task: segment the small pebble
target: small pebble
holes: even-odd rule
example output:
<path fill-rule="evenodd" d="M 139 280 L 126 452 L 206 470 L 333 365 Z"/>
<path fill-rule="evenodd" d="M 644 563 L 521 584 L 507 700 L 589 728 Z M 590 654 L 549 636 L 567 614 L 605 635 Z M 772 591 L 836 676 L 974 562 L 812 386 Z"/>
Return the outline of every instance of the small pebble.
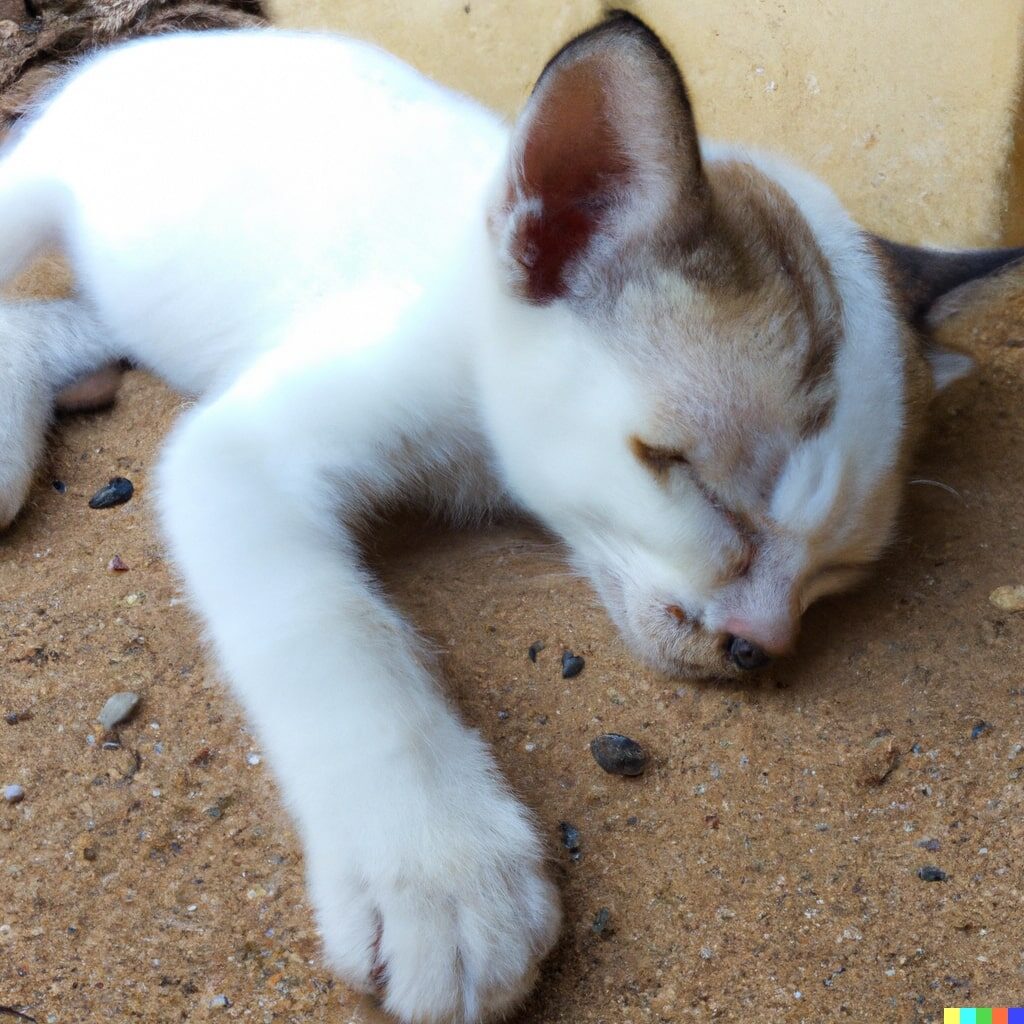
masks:
<path fill-rule="evenodd" d="M 216 996 L 211 999 L 209 1005 L 211 1009 L 224 1008 L 230 1008 L 232 1004 L 231 1000 L 225 995 L 221 994 Z"/>
<path fill-rule="evenodd" d="M 545 649 L 545 642 L 539 640 L 531 644 L 528 649 L 528 655 L 529 659 L 532 663 L 536 663 L 538 654 Z"/>
<path fill-rule="evenodd" d="M 98 716 L 97 721 L 108 731 L 129 719 L 134 713 L 140 701 L 139 694 L 128 691 L 113 694 L 107 701 Z"/>
<path fill-rule="evenodd" d="M 590 744 L 591 753 L 601 768 L 611 774 L 627 776 L 637 776 L 643 773 L 647 762 L 647 755 L 639 743 L 620 734 L 610 733 L 596 737 Z"/>
<path fill-rule="evenodd" d="M 510 718 L 510 713 L 506 710 L 498 710 L 497 716 L 499 721 L 506 721 Z"/>
<path fill-rule="evenodd" d="M 95 509 L 103 509 L 117 506 L 125 503 L 132 498 L 134 491 L 133 482 L 123 477 L 114 477 L 105 485 L 98 490 L 89 501 L 89 507 Z"/>
<path fill-rule="evenodd" d="M 253 753 L 249 753 L 246 758 L 247 765 L 254 766 L 261 764 L 261 758 L 259 754 Z"/>
<path fill-rule="evenodd" d="M 976 740 L 993 728 L 992 724 L 980 719 L 973 727 L 971 731 L 971 739 Z"/>
<path fill-rule="evenodd" d="M 559 823 L 559 828 L 561 832 L 563 846 L 569 851 L 571 860 L 578 862 L 581 858 L 582 854 L 581 849 L 581 837 L 577 828 L 568 822 L 563 821 Z"/>
<path fill-rule="evenodd" d="M 931 865 L 926 865 L 918 869 L 917 874 L 922 881 L 929 882 L 943 882 L 947 880 L 948 876 L 946 872 L 935 866 Z"/>
<path fill-rule="evenodd" d="M 603 906 L 596 914 L 591 927 L 593 932 L 597 935 L 607 937 L 612 933 L 608 927 L 611 914 L 609 908 Z"/>
<path fill-rule="evenodd" d="M 871 739 L 862 758 L 859 773 L 859 780 L 862 786 L 882 786 L 898 765 L 900 760 L 899 748 L 894 737 L 887 733 Z"/>
<path fill-rule="evenodd" d="M 107 570 L 114 572 L 126 572 L 129 570 L 129 566 L 125 563 L 119 555 L 114 555 L 108 563 Z"/>
<path fill-rule="evenodd" d="M 52 481 L 52 486 L 55 491 L 59 494 L 64 494 L 66 491 L 66 484 L 62 480 L 56 479 Z"/>
<path fill-rule="evenodd" d="M 917 843 L 917 846 L 930 852 L 938 852 L 941 848 L 941 844 L 939 840 L 934 838 L 928 838 L 922 840 Z"/>
<path fill-rule="evenodd" d="M 9 712 L 4 715 L 4 720 L 6 724 L 12 726 L 17 725 L 21 721 L 23 716 L 16 712 Z"/>
<path fill-rule="evenodd" d="M 1010 612 L 1019 612 L 1024 611 L 1024 584 L 1000 586 L 990 593 L 989 600 L 994 606 L 1003 611 Z"/>
<path fill-rule="evenodd" d="M 222 809 L 218 806 L 214 805 L 207 808 L 205 812 L 208 816 L 216 820 L 222 817 Z"/>
<path fill-rule="evenodd" d="M 918 755 L 922 754 L 924 749 L 920 743 L 914 743 L 911 748 L 911 753 Z"/>
<path fill-rule="evenodd" d="M 562 673 L 562 678 L 567 679 L 572 678 L 580 674 L 583 670 L 585 666 L 585 660 L 581 657 L 575 655 L 571 650 L 564 650 L 561 661 Z"/>
<path fill-rule="evenodd" d="M 3 792 L 4 799 L 7 803 L 14 804 L 20 803 L 25 798 L 25 790 L 21 785 L 15 784 L 5 785 Z"/>

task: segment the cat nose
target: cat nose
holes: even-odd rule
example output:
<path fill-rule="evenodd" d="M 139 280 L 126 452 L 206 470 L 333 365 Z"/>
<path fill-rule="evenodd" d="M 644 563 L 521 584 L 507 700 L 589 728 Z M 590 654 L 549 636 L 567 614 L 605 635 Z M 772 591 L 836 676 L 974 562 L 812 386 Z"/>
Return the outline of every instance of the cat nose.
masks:
<path fill-rule="evenodd" d="M 727 637 L 726 648 L 730 660 L 738 667 L 745 670 L 752 670 L 762 667 L 770 662 L 771 658 L 761 647 L 741 637 L 731 635 Z"/>
<path fill-rule="evenodd" d="M 763 664 L 772 657 L 776 657 L 786 653 L 792 648 L 797 627 L 795 623 L 782 619 L 778 621 L 760 621 L 752 617 L 729 617 L 722 625 L 722 631 L 730 637 L 727 647 L 731 657 L 735 658 L 731 642 L 741 640 L 750 647 L 761 652 L 762 658 L 758 665 Z M 741 664 L 740 667 L 759 667 L 756 665 L 746 666 Z"/>

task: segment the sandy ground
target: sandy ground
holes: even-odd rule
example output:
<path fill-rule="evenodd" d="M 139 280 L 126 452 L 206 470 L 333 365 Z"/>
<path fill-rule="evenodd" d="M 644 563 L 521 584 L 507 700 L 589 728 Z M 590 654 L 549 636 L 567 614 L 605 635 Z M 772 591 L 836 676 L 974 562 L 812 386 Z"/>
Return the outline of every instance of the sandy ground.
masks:
<path fill-rule="evenodd" d="M 915 476 L 949 486 L 913 485 L 899 541 L 868 586 L 809 613 L 798 659 L 736 684 L 693 686 L 644 670 L 629 657 L 587 587 L 566 572 L 557 544 L 525 523 L 456 535 L 423 528 L 382 544 L 384 572 L 393 594 L 441 649 L 449 684 L 467 718 L 486 735 L 517 790 L 537 811 L 564 895 L 567 927 L 536 994 L 519 1019 L 526 1024 L 613 1024 L 654 1021 L 939 1021 L 943 1005 L 1024 1004 L 1024 615 L 1001 614 L 987 599 L 997 585 L 1024 582 L 1024 332 L 1024 300 L 958 323 L 957 333 L 980 357 L 982 372 L 943 401 Z M 228 1020 L 346 1024 L 368 1016 L 318 962 L 318 943 L 303 892 L 301 855 L 256 740 L 209 665 L 154 530 L 150 476 L 160 440 L 182 403 L 143 373 L 131 373 L 115 410 L 62 421 L 26 512 L 0 543 L 0 781 L 25 787 L 21 804 L 0 804 L 0 1003 L 42 1022 Z M 603 774 L 587 752 L 590 738 L 611 729 L 640 739 L 652 758 L 646 775 L 628 781 Z M 142 710 L 120 733 L 121 749 L 105 750 L 95 716 L 109 694 L 127 688 L 143 694 Z M 88 509 L 89 496 L 112 475 L 130 476 L 138 489 L 131 503 L 105 512 Z M 565 682 L 557 664 L 564 647 L 586 656 L 584 673 Z M 561 820 L 579 828 L 583 856 L 575 864 L 560 843 Z M 943 883 L 918 879 L 925 864 L 949 874 Z M 548 645 L 532 665 L 526 648 L 539 639 Z M 107 570 L 115 554 L 130 567 L 124 574 Z M 592 926 L 603 907 L 610 913 L 603 932 Z"/>

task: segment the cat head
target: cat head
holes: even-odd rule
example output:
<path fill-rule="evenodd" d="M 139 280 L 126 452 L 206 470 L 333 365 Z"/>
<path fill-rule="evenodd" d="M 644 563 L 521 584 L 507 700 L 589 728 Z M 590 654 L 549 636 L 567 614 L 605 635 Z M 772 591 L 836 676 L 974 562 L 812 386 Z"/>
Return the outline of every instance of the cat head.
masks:
<path fill-rule="evenodd" d="M 892 536 L 906 463 L 930 395 L 970 369 L 970 360 L 932 344 L 933 315 L 945 296 L 1004 266 L 1022 253 L 946 254 L 893 245 L 859 230 L 826 186 L 775 158 L 700 142 L 683 78 L 669 53 L 649 29 L 631 15 L 616 14 L 565 46 L 546 67 L 512 133 L 508 158 L 489 209 L 488 226 L 503 301 L 500 325 L 482 357 L 486 414 L 504 475 L 527 506 L 563 536 L 627 640 L 645 659 L 675 674 L 712 677 L 758 666 L 793 649 L 802 613 L 813 600 L 849 586 L 878 558 Z"/>

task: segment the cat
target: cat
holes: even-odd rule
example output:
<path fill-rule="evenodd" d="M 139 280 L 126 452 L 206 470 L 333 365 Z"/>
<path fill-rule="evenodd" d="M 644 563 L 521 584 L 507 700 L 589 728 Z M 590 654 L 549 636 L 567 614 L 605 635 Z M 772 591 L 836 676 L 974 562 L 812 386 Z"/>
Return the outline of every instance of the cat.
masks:
<path fill-rule="evenodd" d="M 474 102 L 446 91 L 372 46 L 334 37 L 266 31 L 186 34 L 133 43 L 84 63 L 23 127 L 0 161 L 0 279 L 9 279 L 44 242 L 61 242 L 77 274 L 79 294 L 61 302 L 8 304 L 0 309 L 0 522 L 9 524 L 24 502 L 56 392 L 113 359 L 128 358 L 201 400 L 174 429 L 158 470 L 162 529 L 223 669 L 261 736 L 304 844 L 308 884 L 329 964 L 354 988 L 376 993 L 399 1021 L 468 1023 L 506 1014 L 530 989 L 559 929 L 558 900 L 530 814 L 505 786 L 485 745 L 447 706 L 428 655 L 362 564 L 356 532 L 380 505 L 412 499 L 460 520 L 521 508 L 561 536 L 637 655 L 665 671 L 693 677 L 734 676 L 791 650 L 805 606 L 858 580 L 891 539 L 907 465 L 931 395 L 970 369 L 968 357 L 935 346 L 932 328 L 975 283 L 1008 268 L 1023 252 L 946 253 L 896 245 L 859 230 L 824 184 L 774 157 L 701 140 L 676 62 L 642 21 L 616 12 L 553 56 L 512 130 Z"/>

